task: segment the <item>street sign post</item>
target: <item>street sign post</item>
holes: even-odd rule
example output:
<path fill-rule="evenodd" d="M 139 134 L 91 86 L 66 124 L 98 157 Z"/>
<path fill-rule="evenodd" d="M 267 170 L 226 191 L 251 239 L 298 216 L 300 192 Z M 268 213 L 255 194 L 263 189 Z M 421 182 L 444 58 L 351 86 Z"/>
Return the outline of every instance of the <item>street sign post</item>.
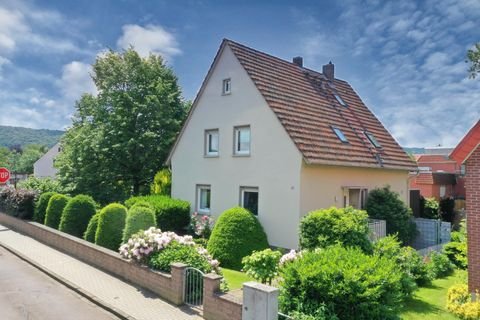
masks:
<path fill-rule="evenodd" d="M 10 178 L 10 173 L 8 169 L 3 167 L 0 167 L 0 184 L 4 184 L 7 183 Z"/>

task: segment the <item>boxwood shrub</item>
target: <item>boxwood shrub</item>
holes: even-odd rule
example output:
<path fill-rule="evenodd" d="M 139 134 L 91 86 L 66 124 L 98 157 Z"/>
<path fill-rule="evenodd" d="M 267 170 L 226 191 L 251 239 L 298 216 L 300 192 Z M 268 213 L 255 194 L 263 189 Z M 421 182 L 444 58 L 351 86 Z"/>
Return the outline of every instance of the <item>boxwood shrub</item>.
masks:
<path fill-rule="evenodd" d="M 295 260 L 285 263 L 280 270 L 281 277 L 279 302 L 282 312 L 291 314 L 296 311 L 306 314 L 314 315 L 321 309 L 327 307 L 329 312 L 334 314 L 340 319 L 390 319 L 394 318 L 404 298 L 400 282 L 402 274 L 398 270 L 397 266 L 394 261 L 377 255 L 366 255 L 361 249 L 352 247 L 346 248 L 338 245 L 312 251 L 305 251 Z"/>
<path fill-rule="evenodd" d="M 100 212 L 98 220 L 98 224 L 95 236 L 95 244 L 108 248 L 112 250 L 117 251 L 121 245 L 122 239 L 123 230 L 125 226 L 125 221 L 127 213 L 127 209 L 123 205 L 116 203 L 112 203 L 103 208 Z"/>
<path fill-rule="evenodd" d="M 268 248 L 268 244 L 267 237 L 260 223 L 256 217 L 246 209 L 239 207 L 234 207 L 223 212 L 219 217 L 215 225 L 207 246 L 208 251 L 215 259 L 219 260 L 223 267 L 239 270 L 242 268 L 242 258 L 252 254 L 253 251 L 260 251 Z"/>
<path fill-rule="evenodd" d="M 100 214 L 100 212 L 97 212 L 96 214 L 92 216 L 88 224 L 84 234 L 83 236 L 84 240 L 88 241 L 92 243 L 95 243 L 95 236 L 98 225 L 98 221 Z"/>
<path fill-rule="evenodd" d="M 36 222 L 41 223 L 43 224 L 45 220 L 46 210 L 50 199 L 53 195 L 58 194 L 55 192 L 44 192 L 46 193 L 42 193 L 36 202 L 35 207 L 33 219 Z"/>
<path fill-rule="evenodd" d="M 151 227 L 156 225 L 155 211 L 153 209 L 148 203 L 143 202 L 139 202 L 132 206 L 128 211 L 126 219 L 125 228 L 123 232 L 123 236 L 122 241 L 123 243 L 127 242 L 130 237 L 134 234 L 141 230 L 147 230 Z"/>
<path fill-rule="evenodd" d="M 44 225 L 57 229 L 58 229 L 61 218 L 62 213 L 69 200 L 68 196 L 61 194 L 55 194 L 49 200 L 46 212 Z"/>
<path fill-rule="evenodd" d="M 190 206 L 189 202 L 160 195 L 151 195 L 145 196 L 133 197 L 124 202 L 128 209 L 138 202 L 147 202 L 153 207 L 155 211 L 157 227 L 164 231 L 173 231 L 179 233 L 184 233 L 190 222 Z"/>
<path fill-rule="evenodd" d="M 96 212 L 95 202 L 90 196 L 84 195 L 77 195 L 68 201 L 66 206 L 63 211 L 60 222 L 59 226 L 59 230 L 70 234 L 78 237 L 82 237 L 86 229 L 91 218 Z"/>
<path fill-rule="evenodd" d="M 300 227 L 300 245 L 302 249 L 313 249 L 319 247 L 326 247 L 331 245 L 340 244 L 347 246 L 356 246 L 367 252 L 371 252 L 371 243 L 369 239 L 368 216 L 365 211 L 357 210 L 351 207 L 342 208 L 330 207 L 332 208 L 313 211 L 301 219 Z"/>
<path fill-rule="evenodd" d="M 149 260 L 149 266 L 153 269 L 169 273 L 171 272 L 171 264 L 175 262 L 179 262 L 187 264 L 187 265 L 198 269 L 205 273 L 210 273 L 213 269 L 207 258 L 199 253 L 196 247 L 182 244 L 175 241 L 173 241 L 164 249 L 152 255 Z"/>

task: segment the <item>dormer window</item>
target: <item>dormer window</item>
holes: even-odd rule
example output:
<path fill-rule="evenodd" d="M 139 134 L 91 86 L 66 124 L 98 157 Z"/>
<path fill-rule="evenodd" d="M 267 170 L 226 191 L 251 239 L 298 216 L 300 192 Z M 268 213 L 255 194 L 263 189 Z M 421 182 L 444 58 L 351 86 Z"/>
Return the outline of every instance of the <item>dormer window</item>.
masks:
<path fill-rule="evenodd" d="M 343 107 L 347 107 L 347 105 L 343 99 L 336 93 L 334 95 L 336 99 Z"/>
<path fill-rule="evenodd" d="M 340 140 L 340 141 L 344 143 L 348 143 L 348 140 L 344 134 L 340 129 L 336 127 L 332 127 L 332 129 L 337 136 Z"/>
<path fill-rule="evenodd" d="M 377 148 L 381 148 L 381 145 L 377 140 L 374 135 L 370 133 L 365 131 L 366 132 L 364 132 L 368 139 L 372 144 L 374 146 Z"/>
<path fill-rule="evenodd" d="M 223 82 L 222 94 L 225 95 L 230 94 L 231 92 L 231 80 L 229 77 L 228 79 L 224 79 Z"/>
<path fill-rule="evenodd" d="M 205 133 L 205 156 L 212 157 L 218 156 L 219 154 L 219 133 L 218 129 L 213 129 L 211 130 L 206 130 Z"/>

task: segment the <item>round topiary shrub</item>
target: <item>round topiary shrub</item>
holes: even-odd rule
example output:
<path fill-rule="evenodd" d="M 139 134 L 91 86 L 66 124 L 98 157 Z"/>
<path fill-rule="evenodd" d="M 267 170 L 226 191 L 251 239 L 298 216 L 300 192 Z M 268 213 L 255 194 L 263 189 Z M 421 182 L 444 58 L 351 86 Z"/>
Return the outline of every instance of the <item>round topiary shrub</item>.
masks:
<path fill-rule="evenodd" d="M 100 212 L 98 220 L 98 224 L 95 236 L 95 244 L 117 251 L 121 245 L 122 239 L 123 230 L 125 226 L 125 221 L 127 213 L 127 209 L 123 205 L 116 203 L 112 203 L 103 208 Z"/>
<path fill-rule="evenodd" d="M 219 260 L 222 266 L 226 268 L 230 268 L 240 270 L 242 266 L 242 258 L 252 254 L 253 251 L 260 251 L 268 248 L 268 244 L 267 237 L 261 225 L 255 216 L 246 209 L 239 207 L 234 207 L 223 212 L 219 217 L 215 225 L 207 246 L 208 251 L 215 259 Z"/>
<path fill-rule="evenodd" d="M 147 203 L 139 202 L 131 207 L 128 211 L 126 219 L 125 228 L 123 232 L 123 236 L 122 241 L 124 243 L 128 241 L 132 235 L 136 233 L 141 230 L 147 230 L 151 227 L 156 225 L 155 213 L 152 207 Z"/>
<path fill-rule="evenodd" d="M 279 304 L 283 313 L 292 314 L 296 311 L 309 315 L 316 315 L 320 309 L 324 312 L 327 307 L 329 313 L 335 314 L 339 319 L 390 319 L 394 318 L 404 298 L 400 283 L 402 275 L 394 261 L 377 255 L 367 255 L 358 248 L 352 247 L 347 248 L 337 245 L 318 250 L 301 252 L 294 260 L 284 263 L 280 270 L 280 293 Z"/>
<path fill-rule="evenodd" d="M 342 208 L 330 207 L 332 208 L 319 210 L 311 212 L 302 219 L 300 225 L 300 244 L 301 248 L 311 250 L 320 247 L 326 247 L 331 245 L 340 244 L 347 246 L 356 246 L 367 252 L 371 252 L 371 243 L 369 239 L 368 216 L 366 212 L 361 210 L 357 210 L 351 207 Z"/>
<path fill-rule="evenodd" d="M 63 210 L 67 204 L 70 198 L 64 195 L 60 194 L 54 194 L 50 199 L 46 210 L 45 221 L 45 225 L 53 228 L 58 229 L 62 214 Z"/>
<path fill-rule="evenodd" d="M 58 194 L 54 192 L 44 192 L 46 193 L 42 193 L 36 203 L 34 213 L 33 219 L 35 222 L 42 223 L 42 225 L 45 221 L 46 210 L 50 199 L 53 195 Z"/>
<path fill-rule="evenodd" d="M 89 222 L 85 232 L 83 236 L 84 240 L 88 241 L 92 243 L 95 243 L 95 236 L 98 225 L 98 221 L 100 214 L 98 211 L 97 213 L 92 216 Z"/>
<path fill-rule="evenodd" d="M 78 237 L 82 237 L 85 231 L 92 216 L 96 213 L 95 202 L 90 196 L 84 195 L 77 195 L 68 201 L 66 206 L 63 211 L 60 222 L 59 226 L 59 230 L 70 234 Z"/>
<path fill-rule="evenodd" d="M 172 241 L 169 245 L 162 250 L 152 254 L 149 260 L 149 265 L 152 269 L 170 273 L 171 271 L 171 264 L 175 262 L 179 262 L 187 264 L 187 265 L 198 269 L 205 273 L 209 273 L 214 269 L 208 258 L 208 254 L 204 254 L 202 255 L 196 247 L 192 245 L 187 245 L 181 244 L 176 241 Z"/>

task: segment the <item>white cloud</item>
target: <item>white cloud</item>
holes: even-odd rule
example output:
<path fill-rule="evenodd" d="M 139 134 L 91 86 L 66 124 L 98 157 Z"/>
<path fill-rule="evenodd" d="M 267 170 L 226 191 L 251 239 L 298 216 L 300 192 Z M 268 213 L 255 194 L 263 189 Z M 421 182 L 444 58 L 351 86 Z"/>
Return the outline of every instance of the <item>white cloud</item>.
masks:
<path fill-rule="evenodd" d="M 62 74 L 61 78 L 58 83 L 61 90 L 63 94 L 66 99 L 72 102 L 79 99 L 82 94 L 86 93 L 97 94 L 96 88 L 90 75 L 91 73 L 91 65 L 78 61 L 73 61 L 63 66 L 62 70 Z"/>
<path fill-rule="evenodd" d="M 156 25 L 147 25 L 144 27 L 137 25 L 131 24 L 122 26 L 123 33 L 117 42 L 117 47 L 125 49 L 132 45 L 140 55 L 145 56 L 151 53 L 160 55 L 167 60 L 171 60 L 173 56 L 177 55 L 181 53 L 175 36 L 171 33 L 165 30 L 162 26 Z"/>

